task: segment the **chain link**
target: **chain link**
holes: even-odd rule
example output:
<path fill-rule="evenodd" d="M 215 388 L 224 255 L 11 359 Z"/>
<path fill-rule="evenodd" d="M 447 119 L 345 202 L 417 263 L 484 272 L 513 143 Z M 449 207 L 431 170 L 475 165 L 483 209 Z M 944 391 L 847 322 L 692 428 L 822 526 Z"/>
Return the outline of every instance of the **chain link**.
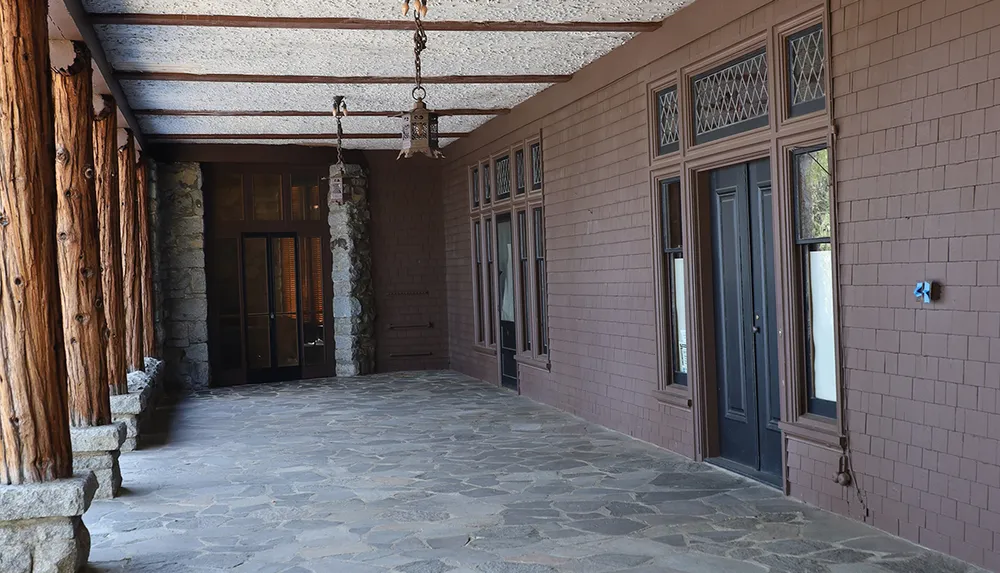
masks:
<path fill-rule="evenodd" d="M 421 55 L 427 46 L 427 36 L 423 26 L 419 9 L 414 11 L 414 16 L 416 27 L 414 37 L 415 75 L 416 85 L 413 92 L 414 99 L 418 99 L 416 95 L 418 91 L 425 93 L 422 83 L 422 76 Z"/>
<path fill-rule="evenodd" d="M 334 96 L 334 115 L 336 120 L 337 134 L 337 163 L 342 173 L 344 168 L 343 153 L 343 136 L 342 119 L 345 114 L 346 116 L 346 107 L 345 98 L 342 96 Z"/>

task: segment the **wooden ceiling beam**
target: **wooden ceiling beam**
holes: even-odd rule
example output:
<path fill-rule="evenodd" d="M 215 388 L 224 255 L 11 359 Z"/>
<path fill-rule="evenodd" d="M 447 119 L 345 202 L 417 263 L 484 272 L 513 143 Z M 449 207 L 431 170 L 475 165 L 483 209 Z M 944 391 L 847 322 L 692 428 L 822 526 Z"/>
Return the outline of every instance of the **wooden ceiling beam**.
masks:
<path fill-rule="evenodd" d="M 203 27 L 261 28 L 348 30 L 390 30 L 413 31 L 413 21 L 405 18 L 390 20 L 347 18 L 267 17 L 251 16 L 114 13 L 96 13 L 89 16 L 93 24 L 112 25 L 196 26 Z M 660 28 L 662 22 L 587 22 L 493 21 L 478 22 L 468 21 L 444 21 L 424 20 L 424 28 L 429 31 L 510 32 L 647 32 Z"/>
<path fill-rule="evenodd" d="M 200 141 L 223 140 L 337 140 L 337 133 L 316 133 L 302 134 L 288 133 L 248 134 L 244 133 L 236 134 L 175 134 L 149 134 L 148 138 L 152 141 Z M 345 133 L 342 138 L 347 140 L 366 139 L 396 139 L 401 137 L 399 133 Z M 441 139 L 466 137 L 468 133 L 463 132 L 459 133 L 442 133 L 438 135 Z"/>
<path fill-rule="evenodd" d="M 135 109 L 135 114 L 141 116 L 203 117 L 332 117 L 332 111 L 304 111 L 288 110 L 266 111 L 232 110 L 182 110 L 160 109 Z M 504 115 L 510 112 L 510 108 L 499 108 L 495 109 L 442 109 L 433 111 L 440 116 L 481 116 Z M 352 110 L 348 112 L 348 117 L 396 117 L 401 115 L 402 111 L 356 111 Z"/>
<path fill-rule="evenodd" d="M 251 83 L 308 84 L 410 84 L 414 81 L 412 76 L 324 76 L 233 74 L 201 74 L 174 72 L 128 71 L 117 71 L 114 77 L 119 80 L 215 82 Z M 426 76 L 422 78 L 423 84 L 512 84 L 535 83 L 564 83 L 572 80 L 572 75 L 448 75 L 446 76 Z"/>

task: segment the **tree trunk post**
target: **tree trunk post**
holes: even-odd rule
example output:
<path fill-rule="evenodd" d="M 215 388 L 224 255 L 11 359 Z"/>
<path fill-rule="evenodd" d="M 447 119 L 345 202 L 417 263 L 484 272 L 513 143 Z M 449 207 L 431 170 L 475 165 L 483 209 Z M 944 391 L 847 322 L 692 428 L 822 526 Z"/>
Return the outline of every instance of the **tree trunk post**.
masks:
<path fill-rule="evenodd" d="M 53 99 L 48 36 L 48 3 L 35 0 L 4 0 L 0 2 L 0 241 L 0 538 L 0 571 L 23 571 L 26 565 L 35 571 L 78 570 L 86 563 L 90 549 L 90 537 L 82 518 L 97 486 L 92 473 L 74 477 L 57 270 L 56 192 Z"/>
<path fill-rule="evenodd" d="M 0 392 L 0 484 L 27 484 L 71 477 L 72 464 L 56 264 L 55 191 L 51 89 L 46 3 L 33 0 L 5 0 L 0 3 L 0 110 L 0 209 Z"/>
<path fill-rule="evenodd" d="M 125 343 L 127 365 L 130 371 L 144 371 L 144 362 L 142 336 L 141 292 L 138 227 L 137 221 L 135 144 L 131 131 L 128 131 L 125 145 L 118 148 L 120 220 L 120 233 L 122 249 L 123 286 L 125 314 Z"/>
<path fill-rule="evenodd" d="M 149 357 L 156 357 L 157 353 L 155 348 L 154 301 L 153 267 L 152 262 L 152 239 L 149 206 L 149 188 L 148 165 L 144 157 L 140 156 L 137 166 L 137 209 L 139 240 L 139 249 L 141 277 L 141 288 L 143 348 L 144 356 Z"/>
<path fill-rule="evenodd" d="M 111 395 L 123 395 L 128 393 L 125 329 L 125 308 L 123 298 L 123 282 L 120 222 L 120 205 L 118 183 L 117 142 L 117 110 L 114 100 L 109 96 L 102 96 L 101 108 L 95 116 L 94 143 L 94 156 L 96 172 L 95 192 L 98 211 L 100 235 L 102 289 L 106 320 L 108 328 L 105 340 L 108 370 L 108 379 Z"/>
<path fill-rule="evenodd" d="M 66 67 L 54 63 L 53 82 L 56 193 L 57 258 L 62 308 L 63 336 L 69 392 L 68 406 L 71 425 L 75 427 L 105 426 L 111 423 L 111 417 L 104 336 L 106 332 L 102 294 L 97 213 L 94 186 L 92 65 L 89 51 L 83 42 L 72 42 L 73 57 Z"/>

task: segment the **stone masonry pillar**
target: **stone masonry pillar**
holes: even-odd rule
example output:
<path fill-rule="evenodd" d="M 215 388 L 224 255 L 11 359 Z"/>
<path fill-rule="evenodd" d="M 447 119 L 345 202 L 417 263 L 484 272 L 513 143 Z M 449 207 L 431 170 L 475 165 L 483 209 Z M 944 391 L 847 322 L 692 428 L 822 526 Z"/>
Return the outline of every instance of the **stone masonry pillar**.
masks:
<path fill-rule="evenodd" d="M 334 165 L 330 167 L 329 218 L 333 259 L 332 273 L 334 296 L 333 301 L 337 376 L 356 376 L 374 373 L 375 364 L 374 321 L 375 317 L 373 284 L 371 274 L 371 252 L 369 228 L 368 179 L 363 167 L 356 165 Z"/>

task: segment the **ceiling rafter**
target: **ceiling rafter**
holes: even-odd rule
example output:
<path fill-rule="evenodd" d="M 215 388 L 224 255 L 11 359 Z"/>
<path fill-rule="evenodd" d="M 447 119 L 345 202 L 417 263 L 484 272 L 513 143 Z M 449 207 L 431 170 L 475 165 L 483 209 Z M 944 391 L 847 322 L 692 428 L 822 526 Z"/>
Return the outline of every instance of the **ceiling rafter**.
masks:
<path fill-rule="evenodd" d="M 119 80 L 210 82 L 302 84 L 412 84 L 414 80 L 412 76 L 340 76 L 294 75 L 226 74 L 204 74 L 173 72 L 141 71 L 115 71 L 115 77 Z M 564 83 L 572 80 L 572 75 L 447 75 L 443 76 L 424 76 L 421 81 L 425 84 L 512 84 L 527 83 L 536 84 Z"/>
<path fill-rule="evenodd" d="M 339 30 L 413 30 L 413 22 L 407 19 L 388 20 L 353 18 L 269 17 L 222 15 L 148 14 L 128 13 L 95 13 L 90 15 L 91 22 L 96 25 L 137 25 L 257 28 L 316 29 Z M 424 28 L 429 31 L 516 32 L 644 32 L 657 30 L 663 23 L 642 21 L 622 22 L 585 22 L 579 21 L 563 22 L 519 21 L 444 21 L 424 20 Z"/>
<path fill-rule="evenodd" d="M 134 109 L 135 115 L 144 116 L 201 117 L 332 117 L 332 111 L 280 110 L 270 111 L 230 110 L 188 110 L 166 109 Z M 498 108 L 496 109 L 448 109 L 434 110 L 438 116 L 481 116 L 504 115 L 510 112 L 510 108 Z M 359 111 L 349 110 L 348 117 L 399 117 L 403 112 L 399 111 Z"/>
<path fill-rule="evenodd" d="M 338 136 L 336 133 L 309 133 L 305 134 L 293 133 L 273 133 L 257 134 L 249 133 L 227 134 L 212 134 L 200 133 L 196 134 L 173 133 L 169 134 L 148 134 L 149 139 L 153 141 L 170 141 L 189 140 L 193 141 L 210 140 L 336 140 Z M 342 137 L 346 140 L 369 139 L 400 139 L 400 133 L 345 133 Z M 462 132 L 450 133 L 446 132 L 438 134 L 441 139 L 466 137 L 468 133 Z"/>

